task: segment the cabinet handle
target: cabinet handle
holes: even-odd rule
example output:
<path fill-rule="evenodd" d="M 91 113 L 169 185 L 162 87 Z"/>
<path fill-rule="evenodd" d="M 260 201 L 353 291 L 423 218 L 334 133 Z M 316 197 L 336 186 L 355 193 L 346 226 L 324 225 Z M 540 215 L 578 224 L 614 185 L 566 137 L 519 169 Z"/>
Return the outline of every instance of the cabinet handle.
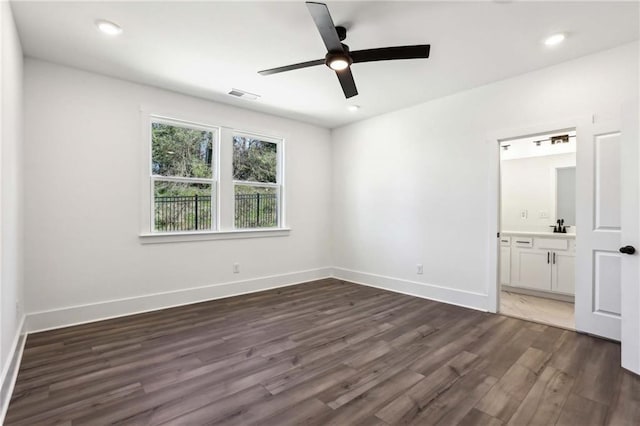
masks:
<path fill-rule="evenodd" d="M 516 243 L 529 244 L 529 241 L 516 241 Z"/>
<path fill-rule="evenodd" d="M 556 254 L 554 251 L 553 256 L 553 264 L 556 264 Z"/>
<path fill-rule="evenodd" d="M 550 261 L 550 252 L 547 252 L 547 262 L 549 265 Z"/>

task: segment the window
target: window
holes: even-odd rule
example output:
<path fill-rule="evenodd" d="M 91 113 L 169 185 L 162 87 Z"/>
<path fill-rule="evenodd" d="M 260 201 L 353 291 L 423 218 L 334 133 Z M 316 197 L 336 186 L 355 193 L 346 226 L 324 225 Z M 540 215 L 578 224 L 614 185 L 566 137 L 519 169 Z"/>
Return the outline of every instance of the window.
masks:
<path fill-rule="evenodd" d="M 278 141 L 250 135 L 241 135 L 237 134 L 232 137 L 233 145 L 233 165 L 234 203 L 234 227 L 238 229 L 249 228 L 271 228 L 280 226 L 280 195 L 281 191 L 280 176 L 280 157 Z"/>
<path fill-rule="evenodd" d="M 216 226 L 216 196 L 217 180 L 215 140 L 219 129 L 200 126 L 194 124 L 162 119 L 153 119 L 151 123 L 151 141 L 152 149 L 151 162 L 152 228 L 153 232 L 171 232 L 213 230 Z"/>
<path fill-rule="evenodd" d="M 141 242 L 148 243 L 284 236 L 289 235 L 289 229 L 285 227 L 283 164 L 284 143 L 282 139 L 244 132 L 225 127 L 202 124 L 201 118 L 196 122 L 154 115 L 143 110 L 144 147 L 142 161 L 145 167 L 141 177 L 144 190 L 141 196 Z"/>

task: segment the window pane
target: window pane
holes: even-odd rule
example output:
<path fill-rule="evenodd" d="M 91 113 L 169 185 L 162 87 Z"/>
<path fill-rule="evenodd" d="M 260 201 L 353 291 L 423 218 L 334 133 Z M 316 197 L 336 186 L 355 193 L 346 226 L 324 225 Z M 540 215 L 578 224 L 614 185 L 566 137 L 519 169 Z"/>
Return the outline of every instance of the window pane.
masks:
<path fill-rule="evenodd" d="M 211 192 L 212 188 L 210 184 L 169 182 L 157 180 L 154 184 L 154 199 L 155 231 L 163 232 L 170 231 L 184 231 L 207 230 L 212 229 L 212 208 L 216 208 L 212 203 Z"/>
<path fill-rule="evenodd" d="M 212 162 L 213 152 L 213 132 L 187 128 L 161 123 L 152 123 L 152 174 L 163 176 L 183 177 L 212 178 L 213 174 Z"/>
<path fill-rule="evenodd" d="M 277 173 L 277 144 L 247 137 L 233 136 L 233 180 L 248 181 L 266 183 L 276 183 Z"/>
<path fill-rule="evenodd" d="M 235 185 L 235 228 L 251 228 L 276 227 L 278 223 L 278 196 L 276 188 L 270 188 L 240 185 Z"/>

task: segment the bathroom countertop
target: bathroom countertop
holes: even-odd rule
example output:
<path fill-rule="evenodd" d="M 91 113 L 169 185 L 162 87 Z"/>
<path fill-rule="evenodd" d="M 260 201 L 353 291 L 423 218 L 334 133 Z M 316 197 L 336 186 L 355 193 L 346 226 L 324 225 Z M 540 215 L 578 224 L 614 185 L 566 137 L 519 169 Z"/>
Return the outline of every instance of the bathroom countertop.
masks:
<path fill-rule="evenodd" d="M 500 235 L 509 236 L 517 235 L 526 236 L 539 237 L 562 238 L 575 238 L 577 234 L 573 233 L 553 233 L 552 231 L 546 232 L 537 232 L 529 231 L 531 232 L 523 231 L 501 231 Z"/>

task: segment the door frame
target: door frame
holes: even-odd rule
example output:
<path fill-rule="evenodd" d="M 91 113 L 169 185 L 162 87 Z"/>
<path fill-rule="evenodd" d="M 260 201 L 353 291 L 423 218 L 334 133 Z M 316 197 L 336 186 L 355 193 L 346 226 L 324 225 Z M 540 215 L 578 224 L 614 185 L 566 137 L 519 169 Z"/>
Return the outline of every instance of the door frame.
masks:
<path fill-rule="evenodd" d="M 487 238 L 489 255 L 487 273 L 487 281 L 488 285 L 487 292 L 487 311 L 498 314 L 500 305 L 500 279 L 499 275 L 500 247 L 499 234 L 501 226 L 500 218 L 501 214 L 501 176 L 500 143 L 505 140 L 514 139 L 569 130 L 576 130 L 581 127 L 593 124 L 595 116 L 580 116 L 564 118 L 556 121 L 500 130 L 487 135 L 486 142 L 490 146 L 488 163 L 489 167 L 488 195 L 489 199 L 488 225 L 488 233 Z M 579 144 L 580 135 L 576 132 L 576 145 Z M 576 243 L 580 237 L 576 234 Z"/>

